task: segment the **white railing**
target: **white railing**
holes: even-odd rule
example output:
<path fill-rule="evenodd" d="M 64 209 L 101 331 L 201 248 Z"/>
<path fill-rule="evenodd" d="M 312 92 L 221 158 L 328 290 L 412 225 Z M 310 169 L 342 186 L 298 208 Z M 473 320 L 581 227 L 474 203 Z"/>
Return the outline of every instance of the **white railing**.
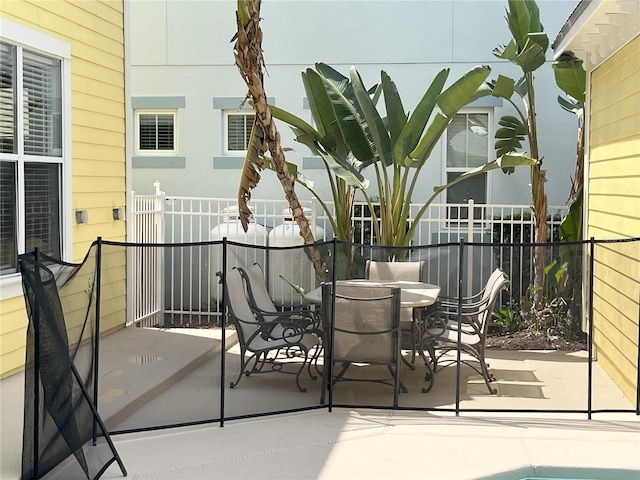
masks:
<path fill-rule="evenodd" d="M 163 290 L 163 265 L 164 261 L 161 247 L 149 247 L 141 248 L 135 247 L 127 249 L 128 289 L 128 308 L 132 315 L 127 315 L 127 325 L 135 323 L 142 326 L 152 326 L 163 322 L 164 299 Z M 130 242 L 144 244 L 164 243 L 164 195 L 160 190 L 159 182 L 154 183 L 156 191 L 155 195 L 137 195 L 132 191 L 130 204 L 132 225 Z"/>
<path fill-rule="evenodd" d="M 133 242 L 175 244 L 227 239 L 254 245 L 292 245 L 302 241 L 296 231 L 293 235 L 278 237 L 292 222 L 287 218 L 288 204 L 285 200 L 251 200 L 254 223 L 247 234 L 240 230 L 235 211 L 236 199 L 175 196 L 165 196 L 156 184 L 156 195 L 133 195 Z M 135 323 L 145 318 L 155 322 L 160 318 L 179 324 L 207 324 L 220 315 L 219 306 L 221 290 L 215 273 L 221 269 L 221 244 L 187 247 L 171 247 L 150 249 L 146 254 L 133 248 L 130 264 L 134 270 L 129 278 L 138 283 L 132 289 L 135 298 L 133 312 Z M 502 242 L 529 243 L 532 224 L 529 205 L 474 204 L 472 200 L 466 204 L 432 204 L 421 218 L 412 241 L 412 245 L 433 245 L 459 242 L 461 238 L 473 242 Z M 301 202 L 317 237 L 333 238 L 330 221 L 316 199 Z M 356 230 L 355 242 L 367 244 L 373 241 L 371 216 L 365 202 L 356 202 L 352 220 Z M 301 271 L 295 261 L 278 262 L 278 274 L 297 283 L 314 285 L 315 280 L 311 270 Z M 272 275 L 269 283 L 276 303 L 287 304 L 297 301 L 291 289 Z M 235 253 L 230 248 L 232 256 L 244 255 L 236 261 L 247 265 L 257 261 L 270 270 L 265 250 L 238 249 Z M 550 207 L 550 231 L 553 238 L 567 207 Z M 466 260 L 485 270 L 493 266 L 479 264 L 486 255 L 475 255 L 472 246 Z M 529 269 L 511 265 L 513 275 L 522 275 Z M 422 205 L 411 204 L 410 219 L 414 217 Z M 446 278 L 447 285 L 458 280 Z M 529 279 L 519 279 L 521 285 Z M 490 254 L 487 264 L 493 261 Z M 468 268 L 469 275 L 473 275 L 472 269 Z M 501 250 L 508 247 L 493 247 Z"/>

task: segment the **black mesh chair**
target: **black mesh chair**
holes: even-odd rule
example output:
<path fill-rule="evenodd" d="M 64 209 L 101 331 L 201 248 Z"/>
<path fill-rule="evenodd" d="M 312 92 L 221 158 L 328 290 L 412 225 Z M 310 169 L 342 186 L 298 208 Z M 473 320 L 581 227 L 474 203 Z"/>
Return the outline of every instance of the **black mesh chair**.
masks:
<path fill-rule="evenodd" d="M 325 386 L 333 386 L 336 382 L 348 380 L 356 381 L 374 381 L 392 386 L 394 390 L 393 407 L 397 406 L 401 386 L 399 375 L 400 341 L 399 329 L 400 309 L 400 288 L 357 285 L 336 285 L 324 284 L 322 309 L 326 335 L 332 334 L 328 342 L 329 348 L 325 347 L 325 359 L 323 373 L 323 381 Z M 391 375 L 390 379 L 356 379 L 345 376 L 348 370 L 353 363 L 387 366 Z M 321 403 L 325 400 L 325 388 L 322 388 Z M 337 372 L 334 368 L 339 365 Z"/>

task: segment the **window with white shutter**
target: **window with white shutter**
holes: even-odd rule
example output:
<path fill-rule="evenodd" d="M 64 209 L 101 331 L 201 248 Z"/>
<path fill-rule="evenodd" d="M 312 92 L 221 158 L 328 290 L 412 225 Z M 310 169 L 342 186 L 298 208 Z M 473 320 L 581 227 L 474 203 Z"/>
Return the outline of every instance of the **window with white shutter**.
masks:
<path fill-rule="evenodd" d="M 136 149 L 136 153 L 141 155 L 150 154 L 154 155 L 163 154 L 174 154 L 177 152 L 176 143 L 176 111 L 154 111 L 136 110 L 135 114 L 137 138 Z"/>
<path fill-rule="evenodd" d="M 225 152 L 232 154 L 245 154 L 248 148 L 252 128 L 255 116 L 253 113 L 235 112 L 225 112 Z"/>

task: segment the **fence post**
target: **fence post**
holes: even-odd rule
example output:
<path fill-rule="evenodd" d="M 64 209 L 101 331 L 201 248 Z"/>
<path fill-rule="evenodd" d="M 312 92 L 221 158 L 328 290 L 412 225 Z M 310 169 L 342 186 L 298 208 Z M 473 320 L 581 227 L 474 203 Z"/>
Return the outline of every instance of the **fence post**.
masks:
<path fill-rule="evenodd" d="M 468 199 L 467 237 L 467 243 L 474 243 L 474 236 L 473 238 L 474 231 L 473 226 L 475 215 L 475 207 L 473 199 Z M 473 277 L 472 261 L 473 263 L 473 246 L 469 246 L 467 256 L 467 296 L 472 296 L 473 280 L 472 275 Z"/>
<path fill-rule="evenodd" d="M 221 358 L 220 363 L 221 367 L 220 376 L 220 427 L 224 427 L 225 413 L 225 395 L 226 345 L 226 299 L 227 295 L 226 286 L 227 262 L 227 236 L 223 237 L 222 260 L 222 273 L 220 279 L 222 286 L 221 313 Z"/>
<path fill-rule="evenodd" d="M 588 339 L 588 408 L 587 406 L 588 419 L 592 419 L 592 387 L 593 365 L 593 332 L 594 328 L 593 323 L 593 297 L 594 275 L 593 266 L 594 268 L 594 258 L 595 242 L 594 237 L 590 237 L 589 270 L 589 290 L 588 294 L 589 298 Z"/>
<path fill-rule="evenodd" d="M 462 314 L 463 279 L 464 259 L 464 246 L 465 240 L 461 237 L 459 241 L 459 264 L 458 287 L 457 326 L 457 347 L 456 354 L 457 358 L 456 365 L 456 388 L 455 411 L 455 415 L 459 417 L 460 407 L 461 360 Z"/>

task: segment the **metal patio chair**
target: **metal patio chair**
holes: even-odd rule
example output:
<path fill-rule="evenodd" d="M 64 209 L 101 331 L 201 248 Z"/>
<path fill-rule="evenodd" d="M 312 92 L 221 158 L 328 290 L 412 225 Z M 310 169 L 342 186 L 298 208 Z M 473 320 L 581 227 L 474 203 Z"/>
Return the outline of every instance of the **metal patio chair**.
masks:
<path fill-rule="evenodd" d="M 399 327 L 400 307 L 400 288 L 357 285 L 341 285 L 323 284 L 322 316 L 325 323 L 324 329 L 328 336 L 333 327 L 333 333 L 329 348 L 325 347 L 325 359 L 323 373 L 323 386 L 320 403 L 324 403 L 326 386 L 341 381 L 371 381 L 391 385 L 394 390 L 393 407 L 397 406 L 401 386 L 399 375 L 400 341 Z M 354 363 L 361 363 L 387 366 L 392 378 L 357 379 L 344 376 Z M 329 381 L 329 371 L 339 364 L 338 372 L 332 373 L 332 377 Z"/>
<path fill-rule="evenodd" d="M 367 260 L 365 271 L 365 278 L 372 280 L 403 281 L 412 281 L 423 282 L 424 261 L 398 262 L 375 261 Z M 418 344 L 421 338 L 420 323 L 421 309 L 404 307 L 400 311 L 400 327 L 401 331 L 409 331 L 411 336 L 411 361 L 407 363 L 410 368 L 415 369 L 415 361 L 418 350 Z"/>
<path fill-rule="evenodd" d="M 449 352 L 457 350 L 459 345 L 461 352 L 470 355 L 474 362 L 461 357 L 461 362 L 469 366 L 482 376 L 490 393 L 494 395 L 498 391 L 489 385 L 496 378 L 489 372 L 485 357 L 485 346 L 487 333 L 495 303 L 500 293 L 510 283 L 507 275 L 500 270 L 496 271 L 490 277 L 483 291 L 473 297 L 479 300 L 459 304 L 448 300 L 438 304 L 437 308 L 431 315 L 422 337 L 420 351 L 426 363 L 428 360 L 424 352 L 428 352 L 433 365 L 433 371 L 437 373 L 439 360 Z M 456 363 L 456 358 L 440 365 L 442 367 Z"/>
<path fill-rule="evenodd" d="M 267 322 L 260 320 L 252 309 L 247 296 L 245 281 L 237 268 L 228 270 L 224 279 L 226 285 L 225 292 L 229 319 L 236 328 L 240 350 L 240 371 L 236 381 L 229 384 L 232 389 L 238 385 L 243 374 L 247 376 L 253 374 L 277 371 L 288 373 L 285 368 L 285 364 L 292 364 L 296 358 L 301 359 L 300 366 L 294 372 L 298 389 L 303 392 L 307 391 L 300 383 L 300 376 L 306 365 L 312 379 L 318 378 L 311 373 L 310 352 L 313 348 L 319 346 L 320 340 L 317 334 L 311 333 L 305 329 L 305 325 L 300 322 L 286 318 L 277 318 Z M 217 276 L 223 277 L 222 273 L 218 271 Z"/>
<path fill-rule="evenodd" d="M 321 329 L 321 320 L 319 315 L 307 306 L 300 306 L 285 310 L 277 308 L 272 299 L 267 288 L 265 277 L 262 268 L 258 263 L 255 263 L 248 268 L 238 267 L 237 268 L 245 282 L 248 300 L 253 311 L 259 321 L 267 322 L 271 322 L 275 320 L 293 321 L 297 321 L 306 331 L 320 335 Z M 281 332 L 282 325 L 277 325 L 272 332 L 272 336 L 276 335 Z"/>

